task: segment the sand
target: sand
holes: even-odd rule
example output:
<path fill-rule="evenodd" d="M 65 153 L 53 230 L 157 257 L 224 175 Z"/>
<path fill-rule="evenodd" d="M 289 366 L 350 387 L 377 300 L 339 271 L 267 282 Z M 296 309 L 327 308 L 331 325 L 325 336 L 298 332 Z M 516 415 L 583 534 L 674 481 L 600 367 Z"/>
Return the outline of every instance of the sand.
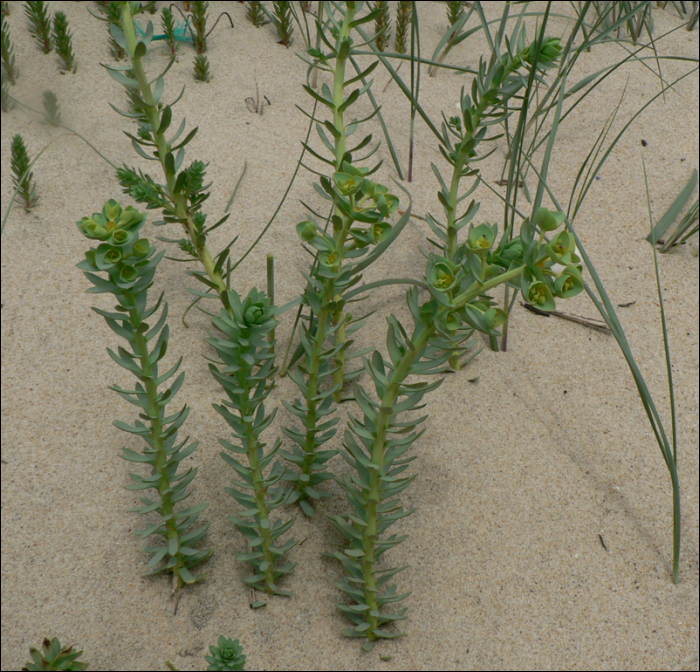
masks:
<path fill-rule="evenodd" d="M 116 418 L 132 422 L 135 410 L 107 387 L 132 382 L 104 351 L 121 343 L 91 307 L 112 308 L 111 297 L 85 294 L 89 283 L 75 266 L 89 246 L 74 224 L 113 197 L 124 200 L 111 167 L 77 137 L 41 124 L 32 113 L 19 107 L 2 116 L 2 214 L 11 196 L 10 141 L 21 132 L 33 156 L 53 141 L 34 169 L 41 202 L 29 213 L 15 206 L 2 239 L 2 479 L 2 670 L 21 669 L 30 647 L 53 635 L 84 650 L 91 670 L 164 669 L 167 658 L 181 669 L 206 669 L 204 655 L 221 633 L 242 640 L 250 669 L 379 669 L 698 670 L 698 277 L 697 236 L 672 254 L 659 256 L 675 382 L 683 521 L 680 585 L 671 584 L 671 497 L 669 477 L 623 357 L 612 336 L 563 320 L 536 316 L 515 305 L 507 353 L 484 352 L 427 398 L 427 431 L 413 447 L 416 478 L 403 499 L 416 513 L 394 527 L 410 538 L 386 556 L 392 565 L 411 565 L 396 580 L 400 591 L 411 591 L 406 638 L 381 643 L 369 654 L 339 632 L 347 623 L 334 605 L 344 598 L 333 584 L 343 576 L 338 563 L 321 556 L 341 541 L 326 517 L 348 509 L 339 487 L 310 522 L 299 515 L 293 536 L 305 542 L 289 554 L 299 567 L 286 583 L 294 598 L 271 598 L 263 609 L 251 610 L 252 594 L 242 581 L 249 568 L 234 559 L 246 542 L 227 519 L 235 505 L 224 489 L 231 477 L 217 442 L 229 429 L 211 407 L 222 395 L 206 367 L 208 316 L 193 309 L 187 330 L 179 320 L 190 301 L 183 264 L 162 263 L 154 291 L 164 291 L 171 308 L 169 363 L 182 355 L 187 379 L 178 399 L 192 408 L 184 430 L 202 443 L 190 461 L 199 467 L 191 502 L 209 501 L 210 543 L 215 549 L 205 582 L 185 591 L 175 616 L 167 577 L 142 578 L 147 559 L 131 531 L 142 527 L 135 494 L 124 489 L 132 466 L 117 457 L 123 444 L 139 450 L 139 442 L 111 425 Z M 211 83 L 202 85 L 191 78 L 192 48 L 185 46 L 167 78 L 166 98 L 188 86 L 174 116 L 200 128 L 186 155 L 209 162 L 211 221 L 221 216 L 246 161 L 248 167 L 227 223 L 209 237 L 214 252 L 238 235 L 234 259 L 247 249 L 276 208 L 296 165 L 308 122 L 295 106 L 309 107 L 299 34 L 291 50 L 278 45 L 272 27 L 253 28 L 239 3 L 211 2 L 211 15 L 229 9 L 236 29 L 220 25 L 210 38 Z M 626 333 L 669 431 L 668 394 L 656 291 L 642 165 L 646 159 L 654 216 L 661 216 L 698 166 L 698 73 L 655 102 L 633 123 L 599 174 L 575 224 L 616 306 Z M 51 2 L 51 10 L 66 10 L 73 31 L 78 73 L 59 74 L 55 55 L 41 55 L 26 30 L 22 8 L 15 2 L 9 19 L 21 75 L 11 94 L 39 110 L 44 89 L 57 93 L 64 120 L 115 163 L 142 166 L 122 132 L 133 128 L 107 105 L 123 103 L 123 91 L 98 64 L 111 62 L 104 26 L 88 15 L 86 3 Z M 565 205 L 577 170 L 627 86 L 613 134 L 660 89 L 654 73 L 638 64 L 622 68 L 603 82 L 561 127 L 549 184 Z M 264 255 L 275 253 L 279 304 L 298 296 L 308 262 L 293 227 L 305 214 L 299 199 L 315 202 L 314 176 L 302 170 L 270 233 L 238 269 L 234 281 L 240 291 L 265 284 Z M 413 218 L 400 238 L 365 279 L 422 274 L 427 225 Z M 415 179 L 408 185 L 416 214 L 441 213 L 430 162 L 444 166 L 429 130 L 417 121 Z M 407 319 L 403 288 L 394 286 L 372 295 L 365 306 L 376 311 L 357 338 L 357 348 L 384 344 L 387 314 Z M 407 161 L 409 110 L 404 97 L 380 67 L 375 85 L 403 166 Z M 430 116 L 455 113 L 460 87 L 471 79 L 442 72 L 435 79 L 423 75 L 421 97 Z M 443 3 L 420 3 L 423 50 L 430 54 L 446 27 Z M 698 32 L 680 30 L 657 42 L 658 53 L 698 59 Z M 606 43 L 582 56 L 578 78 L 621 59 L 622 47 Z M 484 42 L 467 41 L 449 55 L 448 63 L 476 65 Z M 483 186 L 478 221 L 502 221 L 502 206 Z M 480 168 L 491 185 L 500 177 L 504 144 Z M 681 23 L 672 9 L 654 12 L 658 37 Z M 582 295 L 559 309 L 596 318 L 595 307 Z M 153 76 L 167 63 L 166 46 L 157 43 L 147 65 Z M 669 82 L 692 67 L 690 62 L 664 61 L 663 74 Z M 247 110 L 245 99 L 257 93 L 271 101 L 260 116 Z M 297 393 L 287 378 L 271 395 L 271 406 Z M 381 181 L 397 176 L 383 144 Z M 289 419 L 283 408 L 267 436 L 271 440 Z M 278 333 L 286 345 L 293 320 L 288 312 Z M 551 32 L 564 32 L 567 21 L 555 17 Z M 147 226 L 148 236 L 181 234 Z M 498 3 L 487 3 L 490 16 L 499 16 Z M 554 3 L 556 12 L 569 13 L 568 3 Z"/>

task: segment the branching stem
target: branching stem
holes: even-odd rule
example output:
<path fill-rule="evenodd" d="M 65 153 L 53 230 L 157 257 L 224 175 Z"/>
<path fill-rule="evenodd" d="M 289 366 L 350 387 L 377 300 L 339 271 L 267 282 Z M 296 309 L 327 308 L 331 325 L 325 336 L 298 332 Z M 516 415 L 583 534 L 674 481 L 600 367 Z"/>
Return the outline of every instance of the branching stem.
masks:
<path fill-rule="evenodd" d="M 122 12 L 122 23 L 128 46 L 134 76 L 138 82 L 145 104 L 145 111 L 151 125 L 154 130 L 153 135 L 158 150 L 157 155 L 163 169 L 167 184 L 168 196 L 175 206 L 177 217 L 188 222 L 185 227 L 190 240 L 195 247 L 198 258 L 204 267 L 210 280 L 216 285 L 223 302 L 226 290 L 226 284 L 220 272 L 216 271 L 214 260 L 206 244 L 198 244 L 198 236 L 192 216 L 188 209 L 185 197 L 182 193 L 178 194 L 174 193 L 176 176 L 167 169 L 166 158 L 168 154 L 172 155 L 170 147 L 165 138 L 164 133 L 158 130 L 161 124 L 158 109 L 151 87 L 140 58 L 136 56 L 137 39 L 132 15 L 129 7 L 129 3 L 125 3 Z"/>

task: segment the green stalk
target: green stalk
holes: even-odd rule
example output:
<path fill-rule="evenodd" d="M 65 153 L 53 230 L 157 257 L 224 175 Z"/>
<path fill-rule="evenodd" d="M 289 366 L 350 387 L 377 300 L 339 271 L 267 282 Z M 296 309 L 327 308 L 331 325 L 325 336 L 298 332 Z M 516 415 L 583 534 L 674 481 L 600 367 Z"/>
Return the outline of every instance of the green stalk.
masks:
<path fill-rule="evenodd" d="M 521 66 L 522 60 L 520 55 L 505 65 L 501 78 L 493 79 L 489 87 L 483 94 L 471 113 L 469 113 L 472 127 L 471 131 L 466 130 L 463 138 L 455 150 L 452 177 L 445 210 L 447 218 L 447 242 L 445 250 L 445 257 L 454 263 L 459 263 L 457 256 L 458 241 L 457 208 L 459 201 L 459 188 L 464 169 L 475 154 L 475 133 L 480 127 L 485 113 L 492 104 L 500 88 L 501 83 Z M 451 366 L 456 371 L 460 369 L 460 354 L 455 354 L 450 359 Z M 491 350 L 498 350 L 496 336 L 490 335 Z"/>
<path fill-rule="evenodd" d="M 129 305 L 129 313 L 132 325 L 136 334 L 134 344 L 135 353 L 140 360 L 144 375 L 142 379 L 146 391 L 148 402 L 147 416 L 150 420 L 153 447 L 157 452 L 156 462 L 154 468 L 160 476 L 158 489 L 162 502 L 162 515 L 166 525 L 168 543 L 172 539 L 177 539 L 178 549 L 180 545 L 180 534 L 174 514 L 174 505 L 172 501 L 173 492 L 171 486 L 170 477 L 166 466 L 168 459 L 165 449 L 163 434 L 163 411 L 158 404 L 158 392 L 144 331 L 140 329 L 142 322 L 135 295 L 125 290 L 124 295 L 126 301 Z M 178 554 L 176 567 L 173 568 L 173 592 L 179 590 L 184 584 L 179 571 L 184 566 L 182 556 Z"/>
<path fill-rule="evenodd" d="M 275 284 L 274 261 L 274 255 L 268 253 L 267 258 L 266 272 L 267 270 L 267 295 L 270 300 L 271 306 L 275 307 Z M 275 355 L 274 341 L 275 343 L 275 330 L 274 328 L 270 331 L 269 340 L 273 345 L 270 354 Z"/>
<path fill-rule="evenodd" d="M 367 622 L 371 624 L 367 631 L 367 638 L 370 642 L 376 640 L 375 629 L 379 627 L 378 616 L 373 616 L 372 612 L 379 614 L 379 606 L 377 602 L 377 588 L 375 574 L 376 559 L 375 554 L 375 541 L 377 537 L 378 508 L 381 500 L 381 476 L 385 460 L 387 430 L 394 413 L 394 409 L 401 386 L 405 380 L 414 362 L 420 355 L 435 331 L 433 323 L 429 326 L 421 325 L 420 332 L 411 339 L 415 349 L 410 349 L 404 354 L 391 377 L 385 393 L 382 399 L 377 421 L 376 438 L 372 455 L 372 463 L 379 467 L 371 470 L 367 517 L 367 526 L 363 528 L 363 547 L 364 553 L 362 565 L 363 571 L 364 587 L 369 608 Z"/>
<path fill-rule="evenodd" d="M 456 224 L 459 189 L 463 169 L 467 159 L 467 153 L 464 151 L 459 151 L 456 158 L 453 171 L 448 200 L 447 215 L 447 242 L 446 257 L 451 261 L 456 260 L 457 254 L 457 228 Z M 460 353 L 455 353 L 450 359 L 450 364 L 455 371 L 460 370 Z"/>
<path fill-rule="evenodd" d="M 324 20 L 323 16 L 325 7 L 325 3 L 323 0 L 319 0 L 318 5 L 317 16 L 318 22 L 322 24 Z M 314 68 L 312 79 L 312 86 L 315 90 L 318 84 L 318 74 L 319 70 L 318 68 Z M 316 40 L 315 47 L 318 52 L 321 47 L 321 31 L 317 30 Z"/>
<path fill-rule="evenodd" d="M 467 159 L 466 151 L 459 151 L 456 158 L 453 171 L 448 201 L 447 216 L 447 235 L 448 239 L 447 243 L 446 256 L 450 261 L 454 261 L 457 253 L 457 230 L 456 223 L 459 188 L 463 169 Z"/>
<path fill-rule="evenodd" d="M 275 546 L 275 540 L 292 526 L 294 521 L 270 523 L 270 512 L 285 503 L 289 493 L 286 488 L 274 487 L 283 476 L 284 470 L 276 460 L 266 478 L 265 471 L 280 447 L 279 439 L 266 454 L 262 434 L 275 416 L 276 410 L 267 415 L 264 402 L 273 387 L 273 377 L 276 371 L 272 350 L 274 343 L 269 337 L 276 324 L 275 309 L 268 296 L 254 288 L 243 300 L 233 289 L 228 292 L 228 300 L 233 316 L 223 308 L 220 317 L 213 318 L 213 324 L 225 337 L 207 339 L 221 357 L 222 369 L 210 363 L 210 371 L 228 394 L 229 400 L 214 406 L 232 428 L 233 434 L 238 440 L 236 444 L 220 439 L 221 445 L 229 451 L 248 456 L 247 465 L 225 452 L 219 453 L 242 480 L 235 480 L 227 491 L 244 509 L 229 517 L 239 531 L 247 537 L 252 552 L 238 554 L 238 559 L 250 563 L 255 571 L 244 580 L 250 586 L 271 594 L 290 595 L 276 587 L 277 579 L 293 570 L 294 564 L 276 566 L 281 556 L 297 543 L 292 539 L 280 547 Z"/>
<path fill-rule="evenodd" d="M 318 419 L 317 414 L 318 407 L 319 373 L 323 348 L 326 338 L 326 329 L 329 317 L 329 311 L 326 307 L 333 297 L 334 284 L 331 279 L 324 294 L 323 306 L 319 315 L 317 327 L 314 337 L 314 344 L 309 369 L 308 393 L 307 398 L 308 410 L 306 428 L 306 438 L 304 448 L 304 461 L 302 469 L 302 476 L 297 485 L 297 489 L 303 499 L 307 498 L 305 490 L 311 473 L 315 454 L 315 443 L 316 427 Z"/>
<path fill-rule="evenodd" d="M 453 302 L 455 307 L 460 308 L 474 299 L 500 284 L 510 281 L 520 276 L 527 267 L 523 265 L 510 270 L 483 283 L 474 283 L 475 285 L 456 297 Z"/>
<path fill-rule="evenodd" d="M 252 471 L 252 477 L 258 513 L 255 517 L 263 541 L 260 548 L 268 565 L 265 571 L 265 588 L 267 593 L 272 594 L 277 592 L 275 585 L 274 570 L 275 557 L 271 550 L 274 544 L 271 534 L 271 527 L 269 521 L 269 513 L 265 496 L 266 490 L 263 484 L 264 476 L 259 457 L 262 452 L 262 446 L 256 434 L 253 419 L 254 405 L 250 403 L 250 389 L 246 388 L 243 397 L 243 403 L 241 409 L 241 416 L 245 430 L 248 448 L 247 455 Z"/>
<path fill-rule="evenodd" d="M 347 138 L 344 120 L 344 111 L 338 111 L 344 100 L 345 76 L 349 53 L 346 57 L 339 56 L 336 60 L 336 67 L 334 73 L 334 87 L 333 92 L 335 109 L 334 114 L 334 125 L 340 135 L 335 142 L 335 171 L 340 171 L 346 148 Z M 333 375 L 333 382 L 337 389 L 333 396 L 336 403 L 340 403 L 345 377 L 346 347 L 345 349 L 347 316 L 343 309 L 342 301 L 338 310 L 334 311 L 332 319 L 334 325 L 340 325 L 336 333 L 335 342 L 342 344 L 335 358 L 336 370 Z M 350 25 L 356 12 L 356 3 L 348 2 L 344 20 L 336 43 L 340 44 L 350 34 Z M 343 225 L 341 229 L 334 231 L 334 236 L 336 243 L 336 249 L 342 250 L 349 227 L 348 220 L 336 204 L 335 214 L 342 218 Z M 328 283 L 332 288 L 334 282 L 330 279 Z M 332 293 L 328 300 L 333 297 Z"/>
<path fill-rule="evenodd" d="M 187 221 L 186 231 L 209 278 L 217 287 L 221 300 L 225 303 L 226 284 L 220 272 L 216 271 L 214 261 L 206 244 L 198 245 L 198 238 L 195 226 L 183 195 L 174 193 L 176 176 L 168 171 L 166 163 L 166 156 L 172 153 L 163 133 L 155 130 L 153 136 L 158 149 L 158 158 L 163 169 L 167 184 L 169 197 L 175 206 L 178 217 Z M 122 8 L 122 24 L 127 41 L 134 76 L 138 82 L 140 90 L 146 104 L 145 110 L 153 129 L 158 129 L 160 125 L 160 119 L 151 87 L 140 58 L 136 54 L 136 49 L 138 42 L 128 1 Z"/>

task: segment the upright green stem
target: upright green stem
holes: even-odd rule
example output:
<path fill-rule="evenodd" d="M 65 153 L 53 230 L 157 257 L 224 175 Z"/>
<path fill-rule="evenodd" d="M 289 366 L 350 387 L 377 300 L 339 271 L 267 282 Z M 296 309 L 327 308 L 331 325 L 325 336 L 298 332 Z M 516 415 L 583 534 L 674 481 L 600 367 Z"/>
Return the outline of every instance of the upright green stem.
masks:
<path fill-rule="evenodd" d="M 274 256 L 271 254 L 267 254 L 267 294 L 273 307 L 275 304 L 275 284 L 274 261 Z M 273 328 L 270 332 L 269 337 L 269 341 L 274 344 L 275 336 L 275 329 Z M 275 352 L 274 345 L 270 353 L 274 355 Z"/>
<path fill-rule="evenodd" d="M 198 244 L 198 236 L 191 214 L 188 209 L 184 194 L 174 194 L 176 175 L 168 170 L 166 162 L 167 155 L 171 153 L 171 149 L 165 138 L 165 134 L 157 130 L 160 126 L 160 119 L 157 106 L 149 81 L 142 64 L 142 59 L 136 56 L 136 49 L 138 42 L 128 1 L 124 6 L 122 12 L 122 23 L 128 46 L 134 76 L 138 82 L 141 93 L 146 104 L 145 111 L 151 125 L 154 130 L 154 138 L 158 151 L 158 158 L 161 164 L 166 180 L 169 197 L 175 206 L 177 217 L 187 221 L 186 228 L 187 233 L 196 250 L 198 258 L 204 267 L 210 280 L 216 285 L 220 296 L 226 295 L 226 285 L 220 272 L 216 272 L 214 260 L 206 244 Z"/>
<path fill-rule="evenodd" d="M 447 246 L 447 258 L 451 261 L 455 261 L 457 249 L 457 229 L 456 224 L 459 189 L 462 173 L 466 160 L 465 152 L 459 151 L 456 158 L 453 171 L 448 201 L 447 216 L 447 235 L 448 239 Z"/>
<path fill-rule="evenodd" d="M 457 208 L 459 200 L 459 186 L 466 165 L 474 154 L 474 138 L 486 111 L 493 102 L 503 80 L 520 66 L 521 62 L 520 56 L 515 58 L 504 67 L 503 75 L 497 80 L 492 80 L 491 86 L 485 91 L 480 100 L 469 114 L 471 122 L 472 132 L 466 132 L 460 143 L 455 147 L 453 169 L 449 192 L 445 209 L 447 217 L 447 242 L 445 250 L 446 258 L 455 263 L 460 263 L 457 258 L 458 238 Z M 460 369 L 460 356 L 456 354 L 450 358 L 451 366 L 455 371 Z M 497 350 L 496 336 L 490 336 L 491 348 Z"/>
<path fill-rule="evenodd" d="M 157 451 L 155 469 L 160 476 L 158 489 L 162 502 L 162 514 L 166 527 L 168 540 L 177 539 L 178 547 L 180 534 L 174 514 L 174 507 L 170 477 L 166 466 L 168 461 L 163 434 L 163 410 L 159 407 L 158 400 L 159 395 L 156 381 L 157 375 L 151 362 L 144 331 L 139 330 L 143 322 L 140 315 L 135 296 L 125 291 L 124 296 L 129 305 L 129 313 L 135 334 L 134 348 L 143 370 L 143 376 L 142 381 L 146 391 L 148 402 L 148 415 L 151 425 L 151 438 L 153 442 L 153 449 Z M 185 584 L 178 571 L 184 566 L 182 556 L 178 554 L 176 567 L 173 568 L 173 591 L 180 589 Z"/>
<path fill-rule="evenodd" d="M 467 158 L 465 151 L 458 151 L 454 166 L 448 199 L 447 216 L 447 242 L 446 257 L 451 261 L 458 263 L 457 256 L 457 228 L 456 223 L 459 192 L 459 187 L 463 169 Z M 460 370 L 460 354 L 454 354 L 450 359 L 450 363 L 454 371 Z"/>
<path fill-rule="evenodd" d="M 349 50 L 348 55 L 344 57 L 339 54 L 334 72 L 334 87 L 333 91 L 334 105 L 334 125 L 339 134 L 335 141 L 335 169 L 340 172 L 347 145 L 346 127 L 344 120 L 344 111 L 340 109 L 344 101 L 345 78 L 346 68 L 349 56 Z M 346 351 L 345 347 L 341 347 L 335 358 L 336 370 L 333 375 L 334 384 L 337 388 L 334 394 L 334 400 L 337 404 L 342 398 L 342 389 L 345 379 L 345 369 Z M 340 302 L 340 308 L 333 312 L 332 320 L 334 325 L 341 325 L 335 333 L 335 343 L 344 345 L 346 337 L 346 328 L 347 316 Z M 350 25 L 354 18 L 356 11 L 356 2 L 347 2 L 344 20 L 336 44 L 341 45 L 348 36 L 351 30 Z M 343 222 L 342 228 L 334 229 L 334 237 L 336 244 L 336 249 L 342 250 L 348 233 L 349 225 L 348 219 L 337 204 L 334 212 Z"/>
<path fill-rule="evenodd" d="M 252 471 L 251 475 L 253 482 L 255 497 L 258 513 L 255 517 L 263 542 L 260 547 L 268 566 L 264 572 L 266 593 L 272 594 L 276 592 L 274 572 L 275 557 L 271 550 L 274 546 L 269 519 L 269 513 L 265 496 L 266 492 L 263 482 L 264 476 L 260 461 L 260 456 L 262 452 L 262 448 L 255 431 L 253 417 L 255 407 L 250 401 L 250 390 L 246 388 L 241 409 L 241 416 L 245 430 L 248 448 L 247 455 Z"/>
<path fill-rule="evenodd" d="M 485 282 L 470 288 L 456 297 L 453 301 L 454 307 L 461 307 L 476 298 L 480 295 L 501 284 L 519 277 L 524 271 L 527 266 L 523 265 L 510 270 Z"/>
<path fill-rule="evenodd" d="M 329 316 L 328 304 L 332 299 L 334 288 L 334 282 L 330 280 L 323 297 L 323 305 L 319 314 L 317 327 L 314 336 L 314 345 L 308 371 L 309 376 L 307 401 L 308 409 L 306 421 L 306 436 L 304 448 L 304 460 L 301 477 L 296 488 L 304 499 L 306 495 L 305 490 L 312 472 L 316 446 L 315 441 L 317 423 L 318 397 L 321 361 L 326 337 L 326 333 Z"/>
<path fill-rule="evenodd" d="M 680 579 L 679 574 L 680 551 L 681 539 L 681 514 L 680 487 L 677 470 L 677 466 L 674 460 L 674 468 L 669 470 L 671 475 L 673 494 L 673 569 L 672 580 L 674 584 L 678 584 Z"/>
<path fill-rule="evenodd" d="M 364 554 L 362 564 L 364 585 L 369 609 L 367 622 L 371 623 L 367 631 L 367 639 L 373 642 L 376 638 L 374 632 L 378 626 L 378 617 L 372 613 L 379 614 L 379 605 L 377 601 L 377 587 L 375 575 L 375 568 L 377 560 L 375 556 L 375 542 L 378 537 L 377 525 L 378 521 L 378 510 L 381 500 L 382 473 L 385 461 L 387 433 L 391 421 L 395 414 L 394 407 L 402 385 L 409 373 L 411 367 L 435 332 L 434 324 L 429 325 L 423 324 L 412 340 L 414 348 L 407 350 L 396 367 L 381 401 L 381 407 L 377 418 L 376 437 L 372 454 L 372 464 L 378 467 L 371 470 L 369 491 L 368 495 L 367 524 L 363 529 L 363 548 Z"/>

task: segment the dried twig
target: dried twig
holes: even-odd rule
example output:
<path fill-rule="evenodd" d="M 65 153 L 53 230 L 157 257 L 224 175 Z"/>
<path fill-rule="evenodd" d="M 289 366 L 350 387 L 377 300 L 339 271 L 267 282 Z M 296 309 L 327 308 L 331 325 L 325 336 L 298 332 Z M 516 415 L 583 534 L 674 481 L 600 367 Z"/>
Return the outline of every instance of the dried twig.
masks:
<path fill-rule="evenodd" d="M 521 301 L 520 304 L 533 313 L 544 316 L 548 316 L 552 315 L 581 324 L 588 327 L 611 333 L 610 329 L 604 321 L 560 312 L 558 311 L 543 311 L 530 304 L 525 303 Z"/>

